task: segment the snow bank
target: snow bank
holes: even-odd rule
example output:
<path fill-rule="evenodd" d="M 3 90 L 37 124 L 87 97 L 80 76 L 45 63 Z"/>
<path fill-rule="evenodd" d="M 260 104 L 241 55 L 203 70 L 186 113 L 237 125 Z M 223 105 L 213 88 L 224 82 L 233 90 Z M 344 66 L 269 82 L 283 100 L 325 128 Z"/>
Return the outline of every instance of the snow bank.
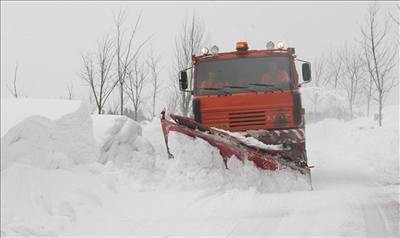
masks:
<path fill-rule="evenodd" d="M 97 115 L 91 115 L 93 123 L 93 130 L 94 136 L 96 141 L 99 145 L 104 144 L 105 140 L 107 140 L 109 136 L 108 131 L 110 128 L 114 126 L 116 118 L 117 119 L 121 117 L 118 115 L 110 115 L 104 114 L 100 115 L 96 114 Z"/>
<path fill-rule="evenodd" d="M 202 139 L 194 139 L 172 131 L 169 138 L 169 144 L 175 159 L 168 159 L 160 121 L 156 118 L 151 122 L 143 123 L 142 126 L 126 117 L 103 115 L 92 115 L 97 134 L 100 150 L 99 162 L 130 172 L 131 178 L 139 183 L 146 183 L 145 186 L 160 189 L 169 189 L 183 191 L 211 190 L 220 192 L 232 189 L 244 189 L 254 188 L 259 191 L 266 192 L 266 191 L 281 192 L 293 190 L 306 190 L 310 189 L 307 178 L 295 172 L 289 170 L 277 171 L 267 171 L 256 168 L 251 161 L 240 161 L 233 157 L 227 162 L 230 169 L 226 169 L 219 151 Z"/>
<path fill-rule="evenodd" d="M 107 130 L 108 137 L 101 146 L 101 152 L 99 160 L 102 163 L 112 162 L 119 167 L 123 167 L 138 171 L 144 169 L 150 170 L 155 169 L 154 160 L 154 149 L 147 139 L 142 136 L 142 128 L 138 123 L 124 116 L 114 119 L 114 125 Z"/>
<path fill-rule="evenodd" d="M 3 137 L 7 131 L 30 116 L 36 115 L 43 116 L 49 119 L 54 120 L 58 119 L 68 113 L 75 112 L 81 106 L 81 102 L 77 100 L 68 100 L 46 99 L 18 98 L 20 99 L 1 98 L 1 136 Z"/>
<path fill-rule="evenodd" d="M 364 117 L 348 121 L 333 119 L 326 119 L 320 122 L 306 126 L 307 147 L 309 156 L 309 162 L 317 167 L 313 170 L 318 172 L 319 167 L 329 167 L 328 169 L 337 171 L 353 173 L 353 171 L 360 171 L 360 173 L 367 173 L 369 176 L 365 179 L 373 180 L 377 183 L 396 184 L 400 184 L 399 171 L 399 128 L 398 121 L 399 109 L 398 105 L 384 107 L 384 118 L 383 126 L 379 127 L 377 121 L 374 121 L 370 118 Z"/>
<path fill-rule="evenodd" d="M 92 162 L 96 161 L 98 156 L 96 143 L 93 137 L 92 121 L 86 105 L 82 104 L 77 111 L 67 114 L 56 120 L 52 120 L 42 116 L 32 116 L 27 118 L 8 131 L 2 138 L 1 142 L 3 150 L 1 159 L 2 163 L 2 171 L 17 162 L 45 168 L 64 168 L 79 164 Z"/>
<path fill-rule="evenodd" d="M 2 214 L 2 235 L 45 236 L 58 234 L 68 224 L 76 220 L 78 211 L 95 209 L 98 198 L 92 191 L 108 186 L 99 184 L 99 179 L 92 174 L 103 168 L 96 168 L 98 157 L 98 147 L 94 138 L 92 122 L 87 105 L 77 101 L 47 100 L 28 99 L 8 100 L 2 100 L 3 111 L 2 118 L 2 133 L 1 144 L 2 148 L 1 160 L 2 202 L 1 206 Z"/>
<path fill-rule="evenodd" d="M 191 190 L 199 190 L 203 189 L 222 192 L 232 189 L 245 189 L 253 188 L 262 192 L 281 192 L 293 190 L 310 190 L 306 177 L 296 172 L 288 170 L 276 171 L 270 171 L 262 170 L 254 166 L 253 162 L 247 161 L 243 162 L 233 157 L 228 160 L 228 170 L 224 165 L 222 157 L 217 149 L 201 139 L 196 139 L 183 135 L 179 133 L 171 132 L 169 136 L 169 146 L 175 159 L 168 159 L 162 134 L 161 125 L 159 120 L 156 120 L 144 126 L 145 133 L 152 133 L 153 137 L 149 138 L 154 148 L 159 148 L 157 165 L 158 169 L 163 170 L 165 174 L 160 182 L 170 189 L 177 189 L 186 191 Z"/>

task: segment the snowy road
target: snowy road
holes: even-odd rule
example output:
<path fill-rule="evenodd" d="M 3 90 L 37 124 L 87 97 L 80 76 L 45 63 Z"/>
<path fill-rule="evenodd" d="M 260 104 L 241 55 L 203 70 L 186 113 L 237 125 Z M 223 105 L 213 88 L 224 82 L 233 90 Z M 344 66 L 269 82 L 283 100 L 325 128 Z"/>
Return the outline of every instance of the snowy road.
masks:
<path fill-rule="evenodd" d="M 253 189 L 242 190 L 236 189 L 223 192 L 217 191 L 186 192 L 156 191 L 133 193 L 129 191 L 119 192 L 117 200 L 105 202 L 106 207 L 99 207 L 103 212 L 95 216 L 102 220 L 91 219 L 93 214 L 86 218 L 77 226 L 70 227 L 70 231 L 66 235 L 80 234 L 87 235 L 91 234 L 104 235 L 146 235 L 175 236 L 179 235 L 190 236 L 196 235 L 239 236 L 351 236 L 359 236 L 380 237 L 385 236 L 398 237 L 399 219 L 398 186 L 391 185 L 385 186 L 380 186 L 370 182 L 367 175 L 359 173 L 345 175 L 322 169 L 314 172 L 314 190 L 282 193 L 261 193 Z M 97 224 L 110 224 L 99 228 Z"/>
<path fill-rule="evenodd" d="M 262 192 L 255 188 L 244 188 L 222 189 L 216 184 L 209 183 L 197 191 L 190 189 L 186 191 L 162 190 L 158 187 L 148 192 L 138 193 L 125 192 L 119 196 L 126 198 L 117 204 L 131 204 L 122 206 L 113 217 L 120 217 L 121 221 L 116 229 L 107 228 L 98 230 L 98 234 L 114 234 L 117 229 L 119 235 L 180 235 L 191 236 L 195 235 L 242 236 L 354 236 L 380 237 L 385 236 L 399 237 L 399 188 L 398 181 L 391 184 L 386 183 L 391 180 L 378 172 L 382 170 L 375 170 L 371 161 L 376 154 L 377 148 L 367 148 L 370 141 L 362 138 L 372 132 L 361 123 L 355 128 L 360 131 L 355 134 L 350 125 L 341 132 L 332 134 L 330 130 L 324 130 L 320 127 L 332 126 L 333 129 L 341 121 L 333 123 L 311 124 L 307 130 L 309 139 L 308 148 L 310 163 L 316 166 L 312 173 L 314 191 L 273 192 L 269 191 Z M 379 146 L 379 150 L 385 150 L 388 156 L 396 147 L 396 140 Z M 181 146 L 180 150 L 198 151 L 190 148 L 194 140 L 188 139 L 186 143 L 176 143 L 174 147 Z M 151 141 L 155 148 L 160 149 L 160 154 L 164 149 L 160 137 L 153 137 Z M 354 137 L 354 142 L 339 143 L 337 135 L 348 136 Z M 157 128 L 144 128 L 144 133 L 155 135 Z M 384 131 L 373 135 L 379 137 L 388 136 L 390 132 Z M 175 151 L 181 157 L 188 159 L 199 159 Z M 81 224 L 83 233 L 91 225 Z M 359 153 L 365 153 L 368 158 L 360 158 Z M 391 160 L 396 163 L 396 156 Z M 114 209 L 110 207 L 106 211 Z"/>
<path fill-rule="evenodd" d="M 386 116 L 392 122 L 381 128 L 376 127 L 375 123 L 365 118 L 346 122 L 335 120 L 326 120 L 306 126 L 307 146 L 310 164 L 316 167 L 312 170 L 313 190 L 309 191 L 302 187 L 304 181 L 295 174 L 282 172 L 277 174 L 258 170 L 249 163 L 242 164 L 236 160 L 230 160 L 230 170 L 225 170 L 220 156 L 216 150 L 203 141 L 176 135 L 170 141 L 175 160 L 167 160 L 159 120 L 140 126 L 130 121 L 113 116 L 93 116 L 93 132 L 90 117 L 83 109 L 60 119 L 54 114 L 54 122 L 44 118 L 31 118 L 12 128 L 2 137 L 2 235 L 83 235 L 115 236 L 128 235 L 190 236 L 197 235 L 210 236 L 338 236 L 399 237 L 399 162 L 398 107 L 391 107 L 389 111 L 393 117 Z M 96 157 L 107 165 L 92 162 Z"/>

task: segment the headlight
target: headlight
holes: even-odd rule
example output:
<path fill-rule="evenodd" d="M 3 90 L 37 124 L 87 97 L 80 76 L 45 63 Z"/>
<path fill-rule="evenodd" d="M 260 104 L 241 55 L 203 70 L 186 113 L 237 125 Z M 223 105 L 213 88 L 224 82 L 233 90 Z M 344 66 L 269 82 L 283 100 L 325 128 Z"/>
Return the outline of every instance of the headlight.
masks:
<path fill-rule="evenodd" d="M 283 49 L 284 47 L 284 43 L 282 42 L 278 42 L 277 45 L 278 50 L 279 49 Z"/>
<path fill-rule="evenodd" d="M 272 41 L 268 41 L 266 45 L 267 50 L 272 50 L 273 49 L 275 45 Z"/>
<path fill-rule="evenodd" d="M 219 48 L 215 45 L 211 47 L 210 52 L 213 54 L 218 54 L 219 52 Z"/>
<path fill-rule="evenodd" d="M 203 47 L 201 50 L 202 54 L 204 55 L 208 54 L 209 50 L 207 47 Z"/>

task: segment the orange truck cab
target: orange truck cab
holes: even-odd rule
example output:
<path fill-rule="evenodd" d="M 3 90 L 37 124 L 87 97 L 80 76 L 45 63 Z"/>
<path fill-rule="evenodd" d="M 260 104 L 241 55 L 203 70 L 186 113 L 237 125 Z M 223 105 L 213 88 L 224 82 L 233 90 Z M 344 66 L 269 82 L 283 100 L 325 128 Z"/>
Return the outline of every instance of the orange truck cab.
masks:
<path fill-rule="evenodd" d="M 189 92 L 193 94 L 193 101 L 192 108 L 195 121 L 207 127 L 214 127 L 230 131 L 236 131 L 283 130 L 304 128 L 304 111 L 302 107 L 299 89 L 300 85 L 299 78 L 295 64 L 296 57 L 294 48 L 284 48 L 280 42 L 277 49 L 271 41 L 267 45 L 267 49 L 259 50 L 249 50 L 246 42 L 237 42 L 236 51 L 219 53 L 217 47 L 213 46 L 209 54 L 208 49 L 203 48 L 203 55 L 192 56 L 193 66 L 190 70 L 193 81 L 190 83 L 192 88 Z M 303 61 L 302 69 L 303 81 L 308 83 L 311 79 L 310 63 Z M 180 86 L 182 90 L 188 91 L 187 69 L 180 72 Z"/>
<path fill-rule="evenodd" d="M 192 95 L 193 118 L 171 114 L 168 120 L 164 109 L 161 113 L 161 123 L 167 150 L 168 158 L 174 158 L 168 147 L 168 138 L 169 132 L 174 131 L 195 138 L 201 138 L 218 149 L 228 169 L 228 159 L 234 158 L 252 161 L 259 169 L 276 170 L 291 168 L 309 176 L 311 182 L 310 169 L 313 167 L 308 165 L 305 141 L 304 124 L 304 110 L 301 103 L 301 98 L 299 89 L 300 85 L 311 80 L 311 74 L 310 63 L 296 58 L 294 48 L 284 48 L 283 43 L 278 43 L 276 48 L 273 42 L 267 42 L 267 48 L 262 50 L 249 50 L 247 42 L 237 42 L 236 51 L 219 53 L 218 47 L 213 46 L 210 51 L 206 48 L 202 48 L 202 55 L 192 56 L 192 67 L 179 72 L 179 85 L 181 90 Z M 302 62 L 302 73 L 304 82 L 300 83 L 295 64 L 296 60 Z M 188 79 L 188 69 L 190 74 L 190 83 Z"/>

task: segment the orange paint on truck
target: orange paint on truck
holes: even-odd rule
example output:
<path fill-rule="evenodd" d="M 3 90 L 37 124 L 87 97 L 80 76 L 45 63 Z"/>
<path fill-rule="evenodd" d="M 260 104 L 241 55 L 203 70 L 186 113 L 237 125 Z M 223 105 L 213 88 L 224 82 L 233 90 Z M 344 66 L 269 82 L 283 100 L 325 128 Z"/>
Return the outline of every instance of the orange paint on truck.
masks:
<path fill-rule="evenodd" d="M 294 121 L 294 103 L 293 93 L 298 93 L 298 75 L 294 63 L 294 58 L 291 51 L 287 50 L 250 50 L 248 51 L 238 51 L 222 53 L 215 55 L 210 55 L 193 57 L 194 67 L 203 62 L 211 62 L 230 59 L 259 57 L 280 56 L 285 56 L 289 58 L 290 70 L 292 73 L 292 88 L 283 91 L 277 90 L 272 91 L 260 90 L 255 92 L 251 91 L 247 92 L 238 92 L 204 95 L 194 92 L 193 99 L 198 101 L 201 118 L 200 123 L 206 126 L 219 128 L 231 131 L 238 131 L 264 129 L 276 129 L 297 128 L 302 126 Z M 289 80 L 284 77 L 280 77 L 283 82 Z M 197 85 L 197 79 L 195 75 L 194 80 L 194 85 Z M 260 80 L 264 80 L 265 74 L 260 77 Z M 207 83 L 207 87 L 216 86 Z M 198 87 L 203 87 L 204 84 Z"/>

